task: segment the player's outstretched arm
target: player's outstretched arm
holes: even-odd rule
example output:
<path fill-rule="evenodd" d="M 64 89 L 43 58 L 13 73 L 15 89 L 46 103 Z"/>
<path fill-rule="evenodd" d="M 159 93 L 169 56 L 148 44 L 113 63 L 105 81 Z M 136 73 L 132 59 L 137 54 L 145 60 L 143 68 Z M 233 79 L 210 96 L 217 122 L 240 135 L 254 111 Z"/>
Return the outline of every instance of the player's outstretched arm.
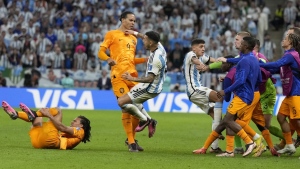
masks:
<path fill-rule="evenodd" d="M 102 46 L 101 46 L 98 52 L 98 56 L 100 60 L 108 61 L 106 62 L 110 65 L 108 66 L 112 66 L 116 65 L 116 61 L 110 58 L 106 53 L 107 48 Z"/>
<path fill-rule="evenodd" d="M 50 113 L 48 108 L 44 108 L 40 109 L 40 112 L 45 116 L 49 118 L 57 129 L 58 130 L 65 133 L 70 134 L 72 135 L 74 132 L 72 127 L 64 126 L 66 125 L 62 124 L 62 122 L 58 120 L 58 119 L 51 115 L 51 113 Z"/>
<path fill-rule="evenodd" d="M 149 73 L 147 77 L 139 77 L 141 78 L 137 77 L 133 77 L 127 72 L 123 74 L 122 77 L 124 79 L 130 81 L 145 83 L 150 83 L 154 81 L 155 75 L 153 73 Z"/>

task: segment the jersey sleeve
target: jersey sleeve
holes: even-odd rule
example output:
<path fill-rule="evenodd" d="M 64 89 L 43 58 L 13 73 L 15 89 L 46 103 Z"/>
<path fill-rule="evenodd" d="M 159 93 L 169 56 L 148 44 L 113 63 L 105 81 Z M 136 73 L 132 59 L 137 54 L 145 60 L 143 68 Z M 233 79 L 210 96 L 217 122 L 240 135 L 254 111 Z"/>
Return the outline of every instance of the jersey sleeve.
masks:
<path fill-rule="evenodd" d="M 111 32 L 107 32 L 107 34 L 105 36 L 104 40 L 101 44 L 100 46 L 102 47 L 109 48 L 112 43 L 114 38 L 112 33 Z"/>
<path fill-rule="evenodd" d="M 163 66 L 163 59 L 161 54 L 158 54 L 158 55 L 154 57 L 152 65 L 151 64 L 148 68 L 148 72 L 151 73 L 155 74 L 155 75 L 159 74 L 159 73 L 161 70 Z"/>
<path fill-rule="evenodd" d="M 202 62 L 203 63 L 207 65 L 208 65 L 210 60 L 210 56 L 206 54 L 205 54 L 201 57 L 200 58 L 202 59 L 200 59 Z"/>

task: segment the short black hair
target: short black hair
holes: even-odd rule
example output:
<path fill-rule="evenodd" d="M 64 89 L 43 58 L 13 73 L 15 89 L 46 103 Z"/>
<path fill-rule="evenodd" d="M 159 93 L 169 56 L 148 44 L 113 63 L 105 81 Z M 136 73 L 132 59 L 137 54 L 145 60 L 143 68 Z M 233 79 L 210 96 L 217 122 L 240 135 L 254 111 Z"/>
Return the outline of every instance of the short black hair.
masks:
<path fill-rule="evenodd" d="M 153 41 L 157 43 L 160 41 L 160 37 L 159 33 L 158 33 L 154 31 L 149 31 L 145 33 L 146 36 Z"/>
<path fill-rule="evenodd" d="M 256 39 L 252 37 L 244 37 L 243 39 L 246 43 L 247 41 L 248 47 L 249 50 L 253 50 L 256 44 Z"/>
<path fill-rule="evenodd" d="M 119 20 L 122 21 L 122 19 L 128 18 L 127 17 L 128 14 L 133 14 L 134 16 L 134 13 L 130 11 L 126 11 L 122 13 Z"/>
<path fill-rule="evenodd" d="M 193 39 L 191 43 L 192 46 L 196 44 L 205 44 L 205 41 L 202 39 Z"/>
<path fill-rule="evenodd" d="M 257 39 L 255 39 L 255 42 L 258 47 L 260 47 L 260 41 Z"/>

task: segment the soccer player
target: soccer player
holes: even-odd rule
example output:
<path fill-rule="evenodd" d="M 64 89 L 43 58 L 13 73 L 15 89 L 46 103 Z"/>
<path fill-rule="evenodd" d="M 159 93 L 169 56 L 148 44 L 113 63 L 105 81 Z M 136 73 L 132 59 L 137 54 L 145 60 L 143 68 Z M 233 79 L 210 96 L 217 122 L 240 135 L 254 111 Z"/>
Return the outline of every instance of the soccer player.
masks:
<path fill-rule="evenodd" d="M 223 102 L 216 102 L 215 106 L 214 107 L 214 115 L 212 127 L 214 130 L 219 124 L 221 119 L 222 113 Z M 251 36 L 249 32 L 241 31 L 242 32 L 238 32 L 235 38 L 234 44 L 236 49 L 239 50 L 241 45 L 241 43 L 244 37 L 249 37 Z M 241 137 L 235 136 L 235 148 L 234 153 L 237 154 L 243 154 L 244 152 L 244 148 L 243 150 L 242 143 L 240 138 Z M 206 71 L 210 69 L 220 69 L 222 64 L 223 63 L 218 61 L 210 64 L 209 66 L 205 67 L 204 68 L 202 71 Z M 213 150 L 218 146 L 215 141 L 211 146 L 213 148 L 209 151 L 212 152 L 219 152 Z M 238 57 L 239 57 L 239 55 L 235 56 Z"/>
<path fill-rule="evenodd" d="M 197 154 L 205 154 L 208 147 L 212 141 L 216 139 L 225 128 L 227 128 L 226 133 L 226 141 L 227 145 L 226 148 L 226 152 L 216 156 L 224 156 L 233 157 L 234 155 L 233 149 L 234 145 L 234 137 L 230 131 L 232 131 L 242 138 L 246 145 L 246 150 L 243 154 L 244 157 L 250 154 L 256 147 L 256 143 L 252 141 L 242 127 L 235 122 L 236 118 L 240 121 L 245 123 L 244 129 L 246 126 L 249 132 L 250 129 L 255 133 L 252 128 L 248 125 L 251 119 L 253 110 L 254 110 L 259 100 L 260 95 L 258 91 L 258 86 L 261 81 L 261 74 L 259 70 L 259 65 L 252 52 L 255 45 L 255 39 L 250 37 L 244 37 L 240 48 L 243 58 L 239 62 L 236 67 L 236 72 L 234 76 L 235 80 L 233 84 L 218 93 L 220 96 L 228 95 L 234 92 L 234 96 L 228 108 L 227 107 L 227 112 L 224 118 L 218 126 L 210 135 L 207 139 L 203 147 L 197 150 L 192 151 Z"/>
<path fill-rule="evenodd" d="M 283 136 L 278 128 L 274 126 L 270 126 L 272 116 L 275 104 L 276 98 L 276 90 L 274 85 L 275 79 L 272 78 L 270 72 L 269 72 L 262 68 L 260 68 L 262 75 L 262 84 L 261 82 L 259 86 L 260 98 L 260 102 L 257 108 L 254 110 L 252 120 L 257 126 L 258 128 L 262 133 L 262 134 L 268 145 L 272 155 L 277 156 L 278 156 L 271 139 L 270 133 L 268 129 L 271 128 L 271 129 L 275 136 L 280 136 L 278 137 L 283 138 Z M 255 39 L 256 43 L 253 53 L 258 60 L 259 62 L 263 63 L 267 62 L 267 59 L 262 54 L 258 52 L 260 44 L 259 40 Z M 234 64 L 235 64 L 243 58 L 239 57 L 237 58 L 230 58 L 226 59 L 220 58 L 218 59 L 220 60 Z M 243 126 L 243 123 L 239 125 Z M 262 115 L 263 112 L 263 117 Z"/>
<path fill-rule="evenodd" d="M 57 108 L 43 108 L 37 111 L 34 111 L 28 108 L 25 104 L 21 103 L 20 107 L 23 111 L 17 111 L 12 108 L 7 102 L 3 101 L 2 106 L 5 112 L 14 120 L 21 119 L 27 122 L 32 122 L 32 126 L 29 132 L 31 143 L 34 148 L 49 149 L 61 149 L 65 150 L 74 148 L 81 142 L 85 143 L 90 141 L 91 132 L 90 120 L 83 116 L 78 116 L 71 122 L 71 126 L 65 126 L 62 122 L 62 113 L 61 109 Z M 42 117 L 48 117 L 50 121 L 44 122 L 43 121 Z"/>
<path fill-rule="evenodd" d="M 202 86 L 201 81 L 201 71 L 200 71 L 203 66 L 215 61 L 215 59 L 204 54 L 205 50 L 205 41 L 201 39 L 193 39 L 191 45 L 192 51 L 188 52 L 185 57 L 183 65 L 183 74 L 186 81 L 186 92 L 188 97 L 191 102 L 198 106 L 207 114 L 211 116 L 213 120 L 220 121 L 222 116 L 221 112 L 219 112 L 218 117 L 214 117 L 214 113 L 213 108 L 208 104 L 211 102 L 222 102 L 223 99 L 218 97 L 217 92 L 207 87 Z M 211 152 L 220 152 L 222 151 L 218 146 L 218 143 L 214 143 L 217 145 L 215 148 L 211 147 Z"/>
<path fill-rule="evenodd" d="M 296 126 L 292 125 L 297 129 L 299 129 L 300 119 L 300 107 L 299 103 L 300 97 L 300 72 L 299 74 L 300 64 L 299 54 L 300 50 L 300 37 L 294 34 L 287 34 L 282 42 L 282 46 L 285 51 L 284 56 L 276 62 L 271 62 L 259 65 L 273 73 L 280 72 L 280 77 L 282 82 L 283 94 L 285 97 L 280 106 L 278 114 L 277 119 L 281 127 L 286 143 L 285 147 L 277 152 L 281 154 L 287 153 L 292 155 L 296 150 L 294 145 L 293 145 L 291 133 L 289 124 L 286 118 L 288 117 L 296 122 Z"/>
<path fill-rule="evenodd" d="M 105 36 L 103 43 L 102 43 L 98 52 L 98 57 L 102 60 L 106 61 L 111 67 L 111 75 L 112 89 L 117 99 L 118 98 L 128 93 L 130 89 L 138 83 L 132 81 L 128 81 L 122 78 L 122 74 L 127 72 L 134 77 L 138 77 L 138 74 L 135 68 L 135 64 L 147 62 L 147 58 L 135 58 L 137 40 L 134 35 L 126 34 L 124 30 L 132 30 L 136 21 L 135 15 L 132 12 L 126 11 L 122 13 L 120 18 L 121 24 L 119 28 L 115 30 L 108 31 Z M 132 115 L 126 110 L 122 109 L 122 122 L 127 138 L 125 142 L 128 146 L 129 151 L 137 152 L 137 150 L 141 151 L 144 149 L 138 145 L 135 139 L 135 129 L 138 125 L 140 120 L 136 116 Z M 143 113 L 148 114 L 140 103 L 139 108 Z M 106 53 L 108 49 L 111 52 L 109 57 Z M 130 105 L 127 107 L 134 106 L 135 105 Z"/>
<path fill-rule="evenodd" d="M 141 104 L 148 100 L 153 98 L 157 96 L 162 91 L 162 87 L 165 79 L 165 74 L 167 69 L 166 64 L 166 52 L 164 48 L 160 42 L 160 36 L 157 32 L 153 31 L 149 31 L 142 35 L 145 48 L 150 51 L 150 56 L 147 63 L 147 68 L 145 77 L 133 77 L 127 72 L 122 75 L 123 78 L 128 81 L 141 82 L 136 85 L 126 94 L 118 98 L 118 102 L 119 106 L 123 109 L 127 109 L 128 104 Z M 152 119 L 144 114 L 135 106 L 131 106 L 129 109 L 138 117 L 145 120 L 140 122 L 136 129 L 137 132 L 142 131 L 145 127 L 149 125 L 149 138 L 153 136 L 155 129 L 156 121 Z M 138 34 L 135 31 L 134 34 Z"/>

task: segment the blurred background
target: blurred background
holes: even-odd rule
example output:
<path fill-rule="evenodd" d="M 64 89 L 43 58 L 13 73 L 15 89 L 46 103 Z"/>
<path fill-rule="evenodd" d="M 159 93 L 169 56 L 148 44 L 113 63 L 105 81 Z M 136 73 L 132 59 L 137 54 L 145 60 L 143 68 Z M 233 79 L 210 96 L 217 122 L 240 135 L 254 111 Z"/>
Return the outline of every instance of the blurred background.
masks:
<path fill-rule="evenodd" d="M 119 17 L 121 13 L 128 10 L 134 12 L 136 16 L 136 31 L 143 33 L 149 30 L 154 30 L 159 32 L 161 36 L 161 41 L 168 53 L 168 75 L 164 88 L 164 92 L 184 92 L 185 84 L 181 71 L 184 56 L 190 49 L 190 41 L 194 38 L 203 38 L 206 42 L 206 53 L 215 58 L 238 53 L 233 44 L 236 33 L 240 31 L 248 31 L 260 40 L 262 53 L 271 61 L 276 60 L 282 56 L 281 41 L 286 30 L 291 26 L 299 26 L 300 16 L 300 0 L 294 0 L 173 0 L 54 0 L 50 1 L 44 0 L 0 0 L 0 87 L 53 88 L 77 88 L 103 90 L 111 90 L 110 77 L 110 68 L 107 63 L 99 60 L 97 54 L 100 45 L 107 31 L 118 28 L 120 24 Z M 218 90 L 222 88 L 217 79 L 220 76 L 224 76 L 218 71 L 204 72 L 203 85 Z M 147 57 L 148 53 L 144 50 L 142 40 L 138 39 L 136 51 L 136 57 Z M 146 66 L 142 64 L 136 67 L 140 76 L 144 75 Z M 279 95 L 281 92 L 280 81 L 278 79 L 276 86 Z"/>

